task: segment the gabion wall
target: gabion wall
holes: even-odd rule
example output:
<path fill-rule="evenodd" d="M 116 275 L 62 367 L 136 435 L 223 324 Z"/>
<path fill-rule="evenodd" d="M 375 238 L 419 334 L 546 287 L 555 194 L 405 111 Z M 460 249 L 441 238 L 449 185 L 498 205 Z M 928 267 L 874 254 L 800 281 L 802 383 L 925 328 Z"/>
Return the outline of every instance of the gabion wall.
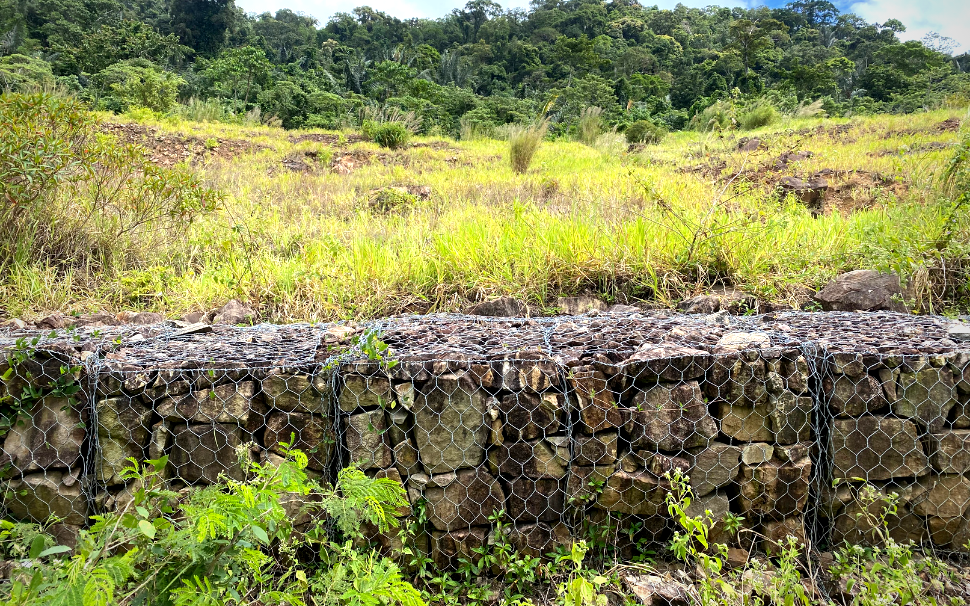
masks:
<path fill-rule="evenodd" d="M 957 340 L 966 326 L 940 318 L 889 314 L 780 314 L 752 317 L 627 314 L 530 320 L 489 319 L 461 316 L 410 317 L 363 325 L 225 327 L 162 325 L 0 335 L 6 363 L 0 369 L 7 408 L 19 402 L 26 410 L 3 439 L 4 506 L 9 517 L 42 522 L 54 515 L 63 521 L 56 529 L 70 536 L 92 513 L 126 506 L 131 497 L 121 473 L 127 458 L 169 457 L 167 477 L 176 488 L 241 477 L 237 456 L 278 461 L 286 443 L 309 454 L 309 470 L 327 481 L 351 462 L 372 474 L 398 480 L 407 488 L 412 511 L 400 513 L 422 524 L 421 545 L 440 568 L 450 568 L 488 542 L 501 511 L 509 541 L 523 552 L 539 557 L 580 538 L 597 537 L 614 558 L 630 559 L 667 541 L 674 529 L 666 507 L 667 473 L 679 469 L 690 477 L 695 515 L 710 510 L 719 521 L 733 512 L 752 533 L 728 534 L 720 521 L 711 539 L 742 549 L 766 549 L 789 535 L 816 545 L 872 541 L 875 535 L 860 516 L 862 485 L 900 494 L 899 513 L 890 520 L 893 536 L 960 551 L 970 538 L 970 478 L 970 344 Z M 395 534 L 371 536 L 389 552 L 400 546 Z M 389 346 L 380 362 L 364 354 L 378 349 L 375 335 Z"/>

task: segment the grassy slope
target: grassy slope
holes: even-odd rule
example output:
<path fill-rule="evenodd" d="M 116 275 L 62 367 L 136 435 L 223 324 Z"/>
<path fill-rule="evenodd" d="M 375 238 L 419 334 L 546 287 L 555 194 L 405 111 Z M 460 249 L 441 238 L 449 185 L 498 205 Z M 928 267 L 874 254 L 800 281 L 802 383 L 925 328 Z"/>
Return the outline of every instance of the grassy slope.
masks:
<path fill-rule="evenodd" d="M 142 252 L 140 267 L 114 276 L 57 276 L 43 269 L 23 270 L 0 287 L 0 297 L 12 314 L 34 315 L 52 310 L 147 309 L 174 315 L 215 306 L 234 296 L 248 299 L 273 320 L 359 318 L 399 312 L 460 309 L 472 298 L 511 293 L 539 305 L 551 305 L 557 295 L 591 290 L 620 301 L 641 297 L 666 305 L 721 280 L 773 300 L 795 302 L 842 270 L 858 268 L 895 269 L 908 278 L 925 279 L 924 258 L 943 222 L 946 208 L 938 203 L 934 180 L 950 153 L 946 149 L 905 154 L 883 152 L 958 141 L 959 132 L 939 132 L 934 125 L 963 112 L 943 111 L 913 116 L 793 121 L 757 132 L 769 148 L 752 154 L 737 152 L 737 135 L 674 134 L 661 144 L 630 154 L 565 142 L 545 142 L 527 175 L 514 175 L 508 164 L 507 143 L 492 140 L 465 142 L 417 139 L 432 144 L 389 153 L 365 142 L 335 148 L 321 143 L 292 141 L 285 131 L 211 124 L 154 124 L 162 130 L 209 138 L 244 139 L 264 148 L 226 160 L 216 157 L 199 166 L 210 182 L 231 194 L 224 209 L 197 222 L 170 250 Z M 811 173 L 825 168 L 867 171 L 897 180 L 896 184 L 863 179 L 842 197 L 868 208 L 854 213 L 831 211 L 816 219 L 794 199 L 781 200 L 764 185 L 784 175 Z M 371 212 L 366 204 L 370 190 L 391 185 L 430 185 L 432 198 L 392 213 Z M 331 155 L 349 152 L 384 154 L 350 175 L 337 175 L 327 168 Z M 807 149 L 816 155 L 778 172 L 764 171 L 781 152 Z M 281 166 L 283 158 L 300 158 L 313 168 L 308 172 L 293 172 Z M 720 178 L 708 170 L 681 172 L 681 168 L 723 164 Z M 834 186 L 853 180 L 852 174 L 829 179 Z M 849 125 L 846 133 L 832 131 L 839 123 Z M 824 133 L 804 132 L 822 126 Z"/>

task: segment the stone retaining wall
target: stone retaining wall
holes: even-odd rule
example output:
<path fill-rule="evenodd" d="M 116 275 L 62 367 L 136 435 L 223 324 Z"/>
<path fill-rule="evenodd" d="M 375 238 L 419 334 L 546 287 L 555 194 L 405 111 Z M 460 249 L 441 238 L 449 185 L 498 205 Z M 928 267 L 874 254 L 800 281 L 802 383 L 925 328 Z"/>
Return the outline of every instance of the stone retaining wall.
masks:
<path fill-rule="evenodd" d="M 691 513 L 710 510 L 717 521 L 735 513 L 752 532 L 730 537 L 719 522 L 712 538 L 735 547 L 768 549 L 786 536 L 825 542 L 872 540 L 872 531 L 861 526 L 859 487 L 866 482 L 901 495 L 899 515 L 891 520 L 894 536 L 959 550 L 970 538 L 964 514 L 970 505 L 970 358 L 968 344 L 954 341 L 954 325 L 943 319 L 889 314 L 791 314 L 754 317 L 612 314 L 537 320 L 488 320 L 457 316 L 403 318 L 370 325 L 224 327 L 163 325 L 83 331 L 40 339 L 29 360 L 8 353 L 13 368 L 0 370 L 5 392 L 19 398 L 32 389 L 28 414 L 7 433 L 3 446 L 6 509 L 10 517 L 40 521 L 57 514 L 67 531 L 84 524 L 88 514 L 125 506 L 131 493 L 121 474 L 127 458 L 169 457 L 168 477 L 176 488 L 241 477 L 238 456 L 276 461 L 287 443 L 309 454 L 309 469 L 326 480 L 351 461 L 372 474 L 397 479 L 408 489 L 413 519 L 424 521 L 429 554 L 440 568 L 452 567 L 490 540 L 496 512 L 505 511 L 510 541 L 521 551 L 538 556 L 599 532 L 623 559 L 668 540 L 674 526 L 666 510 L 667 473 L 678 469 L 689 475 L 695 498 Z M 372 331 L 390 346 L 381 363 L 364 356 L 360 345 Z M 0 335 L 0 347 L 15 352 L 18 334 Z M 397 537 L 374 534 L 373 539 L 393 552 Z"/>

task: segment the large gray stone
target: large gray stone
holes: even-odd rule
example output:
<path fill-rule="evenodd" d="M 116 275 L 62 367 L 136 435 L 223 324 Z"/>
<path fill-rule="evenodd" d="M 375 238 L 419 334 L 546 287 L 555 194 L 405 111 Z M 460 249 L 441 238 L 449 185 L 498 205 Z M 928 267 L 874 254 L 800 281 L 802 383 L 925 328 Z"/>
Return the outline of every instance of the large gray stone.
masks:
<path fill-rule="evenodd" d="M 574 457 L 572 463 L 576 465 L 586 466 L 593 465 L 606 465 L 614 463 L 617 457 L 617 449 L 618 433 L 614 432 L 604 432 L 591 436 L 575 436 L 574 441 Z"/>
<path fill-rule="evenodd" d="M 970 504 L 970 480 L 961 475 L 947 475 L 943 476 L 927 476 L 920 478 L 913 490 L 912 500 L 914 513 L 921 516 L 933 516 L 941 518 L 959 518 L 963 516 Z"/>
<path fill-rule="evenodd" d="M 157 414 L 167 420 L 175 422 L 204 423 L 239 423 L 245 425 L 249 423 L 254 412 L 261 417 L 262 404 L 257 395 L 257 384 L 252 381 L 244 381 L 221 384 L 211 388 L 197 390 L 183 397 L 165 398 L 156 405 Z"/>
<path fill-rule="evenodd" d="M 769 424 L 776 443 L 787 445 L 811 439 L 811 428 L 813 401 L 811 397 L 797 396 L 790 392 L 785 391 L 777 395 L 770 395 L 769 400 Z"/>
<path fill-rule="evenodd" d="M 483 468 L 478 469 L 463 469 L 456 472 L 431 476 L 424 490 L 424 496 L 427 502 L 427 514 L 429 522 L 438 530 L 451 531 L 469 527 L 489 524 L 488 516 L 504 508 L 505 495 L 498 481 Z"/>
<path fill-rule="evenodd" d="M 390 408 L 394 401 L 394 397 L 389 380 L 384 377 L 374 377 L 349 374 L 343 376 L 343 384 L 338 401 L 340 410 L 344 412 L 351 412 L 362 409 L 371 409 L 381 407 Z"/>
<path fill-rule="evenodd" d="M 345 444 L 350 458 L 350 462 L 358 465 L 361 469 L 384 468 L 390 467 L 393 463 L 390 449 L 385 438 L 387 427 L 384 411 L 380 409 L 361 413 L 344 418 L 345 436 Z"/>
<path fill-rule="evenodd" d="M 308 458 L 307 468 L 323 472 L 332 458 L 336 443 L 336 437 L 332 421 L 325 417 L 303 413 L 274 410 L 267 415 L 264 437 L 264 445 L 272 452 L 284 456 L 286 449 L 302 451 Z"/>
<path fill-rule="evenodd" d="M 962 474 L 970 470 L 970 430 L 950 430 L 934 434 L 930 434 L 927 438 L 926 444 L 932 466 L 937 471 L 944 474 Z"/>
<path fill-rule="evenodd" d="M 878 412 L 887 405 L 883 388 L 879 380 L 870 375 L 852 376 L 841 374 L 826 376 L 823 380 L 823 389 L 828 398 L 829 406 L 837 416 L 859 416 L 868 412 Z"/>
<path fill-rule="evenodd" d="M 8 485 L 8 493 L 4 503 L 10 515 L 16 519 L 33 521 L 42 524 L 47 522 L 53 516 L 60 518 L 62 523 L 74 525 L 83 525 L 87 519 L 87 499 L 81 492 L 81 487 L 77 477 L 60 471 L 47 472 L 27 475 L 21 478 L 11 480 Z"/>
<path fill-rule="evenodd" d="M 581 426 L 583 430 L 590 433 L 618 428 L 622 424 L 623 420 L 608 382 L 607 378 L 603 372 L 584 367 L 573 370 L 567 380 L 578 402 Z"/>
<path fill-rule="evenodd" d="M 169 462 L 173 469 L 174 476 L 188 484 L 205 483 L 218 483 L 220 473 L 237 480 L 242 480 L 244 475 L 238 459 L 237 450 L 242 443 L 242 430 L 238 425 L 222 424 L 209 424 L 205 425 L 183 425 L 173 429 L 174 438 Z"/>
<path fill-rule="evenodd" d="M 10 474 L 17 475 L 40 470 L 65 469 L 74 467 L 80 463 L 81 447 L 85 437 L 85 430 L 79 415 L 67 398 L 48 396 L 36 402 L 28 415 L 19 415 L 4 439 L 3 454 L 0 464 L 10 464 Z"/>
<path fill-rule="evenodd" d="M 915 373 L 900 372 L 898 382 L 898 398 L 891 407 L 895 415 L 905 418 L 910 418 L 933 431 L 942 429 L 953 406 L 957 404 L 955 385 L 952 372 L 947 368 L 928 368 Z"/>
<path fill-rule="evenodd" d="M 720 422 L 721 433 L 738 442 L 774 442 L 774 434 L 772 430 L 771 409 L 770 405 L 766 402 L 751 406 L 744 404 L 731 404 L 724 401 L 720 401 L 715 404 L 715 413 Z"/>
<path fill-rule="evenodd" d="M 669 491 L 669 484 L 648 472 L 637 472 L 629 473 L 618 469 L 608 479 L 597 502 L 599 506 L 609 511 L 637 515 L 651 516 L 666 513 L 666 495 Z"/>
<path fill-rule="evenodd" d="M 918 437 L 918 431 L 914 423 L 908 420 L 877 416 L 865 416 L 857 419 L 834 419 L 832 423 L 831 450 L 833 466 L 833 477 L 844 479 L 860 478 L 865 481 L 884 480 L 896 477 L 915 477 L 929 473 L 929 460 Z"/>
<path fill-rule="evenodd" d="M 569 458 L 568 447 L 562 453 L 559 448 L 544 440 L 537 441 L 506 443 L 493 448 L 488 455 L 490 466 L 494 472 L 508 478 L 523 476 L 533 478 L 552 478 L 556 479 L 565 477 Z"/>
<path fill-rule="evenodd" d="M 631 443 L 634 449 L 658 449 L 666 451 L 677 451 L 705 445 L 718 434 L 717 423 L 709 413 L 698 383 L 692 382 L 675 385 L 661 384 L 637 393 L 632 402 L 632 409 L 623 427 L 623 433 Z"/>
<path fill-rule="evenodd" d="M 767 373 L 764 361 L 755 355 L 753 360 L 739 354 L 714 357 L 710 372 L 704 385 L 704 389 L 709 398 L 733 405 L 755 406 L 766 402 L 768 396 L 767 383 Z M 747 352 L 755 354 L 758 352 Z"/>
<path fill-rule="evenodd" d="M 132 457 L 141 462 L 144 458 L 144 449 L 147 443 L 150 429 L 151 410 L 133 399 L 124 397 L 107 399 L 98 403 L 98 440 L 99 450 L 97 466 L 98 479 L 106 485 L 124 484 L 121 474 L 125 467 L 131 465 L 127 458 Z"/>
<path fill-rule="evenodd" d="M 422 386 L 416 397 L 414 407 L 415 421 L 414 436 L 424 468 L 431 473 L 443 473 L 464 467 L 475 467 L 482 463 L 489 430 L 485 420 L 486 394 L 465 377 L 460 378 L 452 374 L 445 374 Z"/>
<path fill-rule="evenodd" d="M 554 393 L 538 394 L 530 392 L 522 391 L 504 396 L 501 400 L 499 407 L 502 417 L 502 432 L 505 440 L 529 440 L 553 434 L 559 431 L 563 418 L 563 407 L 560 395 Z"/>
<path fill-rule="evenodd" d="M 552 522 L 561 520 L 564 512 L 566 495 L 565 480 L 548 478 L 538 479 L 520 477 L 508 482 L 508 494 L 506 502 L 506 510 L 510 519 L 517 522 L 543 521 Z"/>
<path fill-rule="evenodd" d="M 510 544 L 521 554 L 536 558 L 540 558 L 557 551 L 560 548 L 569 548 L 572 543 L 572 536 L 567 526 L 561 523 L 555 524 L 538 523 L 534 524 L 517 524 L 509 527 L 507 538 Z"/>
<path fill-rule="evenodd" d="M 329 403 L 317 390 L 311 377 L 305 373 L 291 373 L 273 372 L 261 380 L 263 396 L 268 407 L 283 411 L 325 414 L 329 413 Z"/>
<path fill-rule="evenodd" d="M 779 520 L 802 513 L 807 501 L 812 462 L 807 458 L 793 463 L 767 462 L 756 466 L 742 465 L 739 479 L 740 491 L 739 503 L 743 512 L 747 515 Z"/>
<path fill-rule="evenodd" d="M 815 299 L 820 303 L 824 311 L 868 311 L 885 310 L 907 313 L 899 278 L 896 274 L 867 270 L 857 270 L 840 275 L 815 295 Z"/>
<path fill-rule="evenodd" d="M 741 449 L 736 446 L 716 442 L 712 442 L 708 447 L 691 450 L 689 455 L 691 464 L 690 480 L 695 496 L 700 497 L 729 484 L 737 477 L 740 466 L 740 459 Z"/>
<path fill-rule="evenodd" d="M 875 545 L 880 543 L 876 525 L 886 506 L 889 495 L 893 492 L 899 496 L 896 515 L 887 515 L 886 523 L 890 537 L 899 542 L 907 542 L 911 540 L 918 543 L 926 539 L 927 533 L 926 521 L 912 512 L 912 487 L 887 486 L 881 489 L 868 484 L 869 493 L 863 498 L 857 486 L 850 489 L 851 498 L 838 513 L 835 518 L 833 530 L 833 540 L 838 543 L 846 541 L 852 544 L 862 544 Z"/>

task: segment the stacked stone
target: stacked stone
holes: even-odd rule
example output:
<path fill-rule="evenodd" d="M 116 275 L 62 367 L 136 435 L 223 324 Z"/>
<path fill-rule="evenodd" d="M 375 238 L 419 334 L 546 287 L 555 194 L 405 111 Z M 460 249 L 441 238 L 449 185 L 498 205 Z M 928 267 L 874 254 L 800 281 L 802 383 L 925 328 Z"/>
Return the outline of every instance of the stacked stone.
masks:
<path fill-rule="evenodd" d="M 938 547 L 962 550 L 970 539 L 970 525 L 965 517 L 970 505 L 970 418 L 966 404 L 970 401 L 970 355 L 963 353 L 928 355 L 865 355 L 854 353 L 835 353 L 828 358 L 824 389 L 832 419 L 830 423 L 830 452 L 834 487 L 827 491 L 827 513 L 834 519 L 833 540 L 854 542 L 878 540 L 871 516 L 881 512 L 887 495 L 899 494 L 898 513 L 888 518 L 889 534 L 898 541 L 930 541 Z M 860 491 L 860 484 L 865 481 L 876 488 L 875 501 Z"/>
<path fill-rule="evenodd" d="M 62 521 L 51 530 L 58 536 L 69 537 L 88 519 L 88 502 L 82 493 L 83 473 L 82 453 L 86 436 L 85 394 L 70 387 L 80 375 L 78 351 L 65 347 L 36 352 L 31 358 L 21 359 L 15 355 L 14 348 L 0 350 L 0 400 L 5 406 L 22 406 L 22 414 L 13 420 L 3 440 L 3 452 L 0 458 L 0 476 L 5 480 L 4 505 L 8 514 L 16 519 L 46 523 L 53 516 Z"/>
<path fill-rule="evenodd" d="M 308 471 L 321 475 L 328 469 L 336 443 L 330 411 L 332 391 L 327 373 L 319 373 L 314 366 L 299 368 L 248 368 L 236 363 L 235 368 L 182 363 L 151 370 L 108 364 L 98 376 L 95 408 L 98 446 L 94 470 L 97 506 L 110 509 L 126 507 L 132 495 L 122 473 L 132 456 L 139 461 L 169 456 L 165 476 L 175 488 L 215 483 L 222 476 L 238 480 L 244 479 L 240 456 L 263 462 L 281 460 L 286 448 L 300 449 L 308 455 Z"/>

